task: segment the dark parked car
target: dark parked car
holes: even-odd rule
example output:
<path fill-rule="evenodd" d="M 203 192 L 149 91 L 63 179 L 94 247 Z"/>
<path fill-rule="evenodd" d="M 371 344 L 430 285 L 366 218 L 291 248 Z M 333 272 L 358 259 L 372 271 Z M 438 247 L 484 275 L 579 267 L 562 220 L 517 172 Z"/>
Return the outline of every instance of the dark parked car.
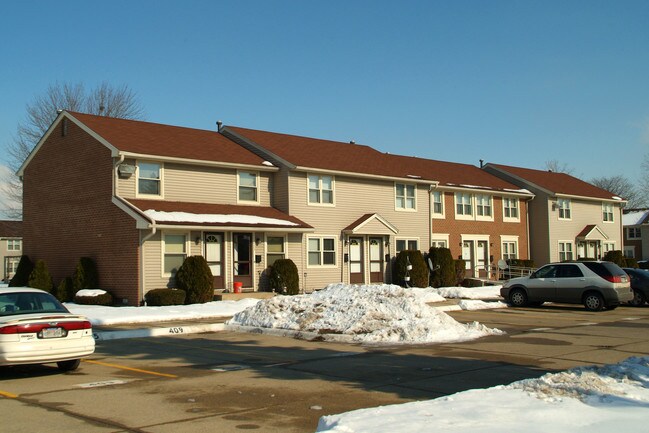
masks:
<path fill-rule="evenodd" d="M 634 298 L 628 303 L 634 306 L 641 306 L 647 302 L 649 298 L 649 270 L 645 269 L 624 268 L 624 271 L 629 275 L 631 283 L 631 287 L 634 293 Z"/>
<path fill-rule="evenodd" d="M 588 311 L 599 311 L 605 308 L 614 309 L 621 303 L 631 301 L 633 296 L 629 281 L 629 276 L 618 266 L 612 262 L 596 261 L 577 262 L 554 263 L 543 266 L 527 277 L 515 278 L 505 282 L 500 292 L 501 296 L 512 305 L 519 307 L 530 305 L 540 305 L 544 302 L 553 302 L 577 304 L 583 304 Z"/>

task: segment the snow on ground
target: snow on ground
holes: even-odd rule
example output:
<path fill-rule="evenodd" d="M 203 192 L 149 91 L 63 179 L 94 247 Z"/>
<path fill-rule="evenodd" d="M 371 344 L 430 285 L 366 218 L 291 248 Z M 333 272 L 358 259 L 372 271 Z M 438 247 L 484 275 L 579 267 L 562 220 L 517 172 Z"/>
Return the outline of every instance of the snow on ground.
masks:
<path fill-rule="evenodd" d="M 424 290 L 426 290 L 439 295 L 444 298 L 451 299 L 449 298 L 474 299 L 484 300 L 487 299 L 502 299 L 499 292 L 503 285 L 496 285 L 492 286 L 472 287 L 471 288 L 461 287 L 452 287 L 430 288 Z"/>
<path fill-rule="evenodd" d="M 529 379 L 487 389 L 471 390 L 432 400 L 358 410 L 341 414 L 321 417 L 317 432 L 361 433 L 406 432 L 411 433 L 441 431 L 448 433 L 495 433 L 508 432 L 545 433 L 608 433 L 612 431 L 629 432 L 647 431 L 646 423 L 649 404 L 649 357 L 633 357 L 614 365 L 576 368 L 564 372 L 547 374 L 537 379 Z"/>
<path fill-rule="evenodd" d="M 368 344 L 420 344 L 470 340 L 488 335 L 503 334 L 501 330 L 488 328 L 476 322 L 469 324 L 461 324 L 445 313 L 427 305 L 421 292 L 394 285 L 348 285 L 340 283 L 328 285 L 325 289 L 310 294 L 287 297 L 280 296 L 261 301 L 254 306 L 236 314 L 227 324 L 252 327 L 289 330 L 297 332 L 315 333 L 330 341 L 349 341 Z"/>

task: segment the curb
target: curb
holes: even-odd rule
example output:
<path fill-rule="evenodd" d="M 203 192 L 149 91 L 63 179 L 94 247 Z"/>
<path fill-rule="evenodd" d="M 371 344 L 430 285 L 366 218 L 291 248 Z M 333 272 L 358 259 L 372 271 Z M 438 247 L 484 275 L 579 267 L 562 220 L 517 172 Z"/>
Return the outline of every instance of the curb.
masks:
<path fill-rule="evenodd" d="M 151 328 L 144 328 L 128 330 L 94 331 L 93 336 L 96 341 L 104 341 L 120 339 L 154 337 L 166 336 L 223 331 L 226 324 L 220 323 L 215 324 L 179 325 L 175 326 Z"/>

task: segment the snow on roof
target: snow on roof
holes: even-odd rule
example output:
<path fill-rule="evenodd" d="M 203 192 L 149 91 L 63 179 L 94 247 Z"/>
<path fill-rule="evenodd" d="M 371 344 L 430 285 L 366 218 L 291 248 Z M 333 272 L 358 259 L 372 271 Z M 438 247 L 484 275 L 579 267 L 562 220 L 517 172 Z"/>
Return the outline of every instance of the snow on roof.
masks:
<path fill-rule="evenodd" d="M 260 224 L 271 225 L 294 226 L 299 226 L 296 223 L 284 220 L 255 216 L 238 214 L 196 214 L 184 212 L 167 212 L 151 210 L 145 210 L 145 215 L 157 222 L 173 222 L 196 223 L 231 224 Z"/>
<path fill-rule="evenodd" d="M 649 214 L 649 210 L 642 210 L 633 212 L 625 213 L 622 218 L 623 226 L 630 226 L 642 224 Z"/>

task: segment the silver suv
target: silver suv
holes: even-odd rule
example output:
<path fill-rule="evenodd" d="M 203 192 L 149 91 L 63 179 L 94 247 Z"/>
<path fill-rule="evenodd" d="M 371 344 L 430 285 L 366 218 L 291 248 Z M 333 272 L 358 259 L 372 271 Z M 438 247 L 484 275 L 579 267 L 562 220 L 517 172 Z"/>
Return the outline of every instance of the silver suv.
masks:
<path fill-rule="evenodd" d="M 518 307 L 540 305 L 544 302 L 554 302 L 576 304 L 583 304 L 588 311 L 599 311 L 605 308 L 612 309 L 616 308 L 620 303 L 629 301 L 633 299 L 633 292 L 631 288 L 628 275 L 618 266 L 612 262 L 596 261 L 584 261 L 582 262 L 572 262 L 554 263 L 543 266 L 527 277 L 516 278 L 506 281 L 500 291 L 501 296 L 512 305 Z"/>

